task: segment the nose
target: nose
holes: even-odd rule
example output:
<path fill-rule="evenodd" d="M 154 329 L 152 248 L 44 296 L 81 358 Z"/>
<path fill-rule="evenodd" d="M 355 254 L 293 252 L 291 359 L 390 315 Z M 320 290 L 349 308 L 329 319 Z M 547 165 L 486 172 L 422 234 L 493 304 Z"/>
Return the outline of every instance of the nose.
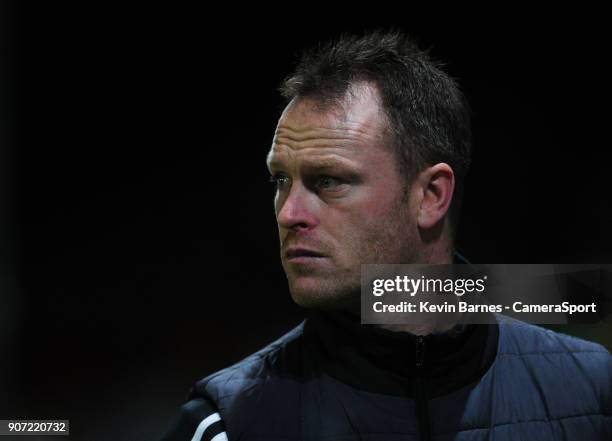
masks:
<path fill-rule="evenodd" d="M 315 196 L 298 181 L 294 181 L 288 194 L 284 197 L 279 195 L 277 201 L 277 221 L 280 228 L 297 231 L 304 230 L 311 230 L 318 224 L 318 220 L 314 213 L 316 206 Z"/>

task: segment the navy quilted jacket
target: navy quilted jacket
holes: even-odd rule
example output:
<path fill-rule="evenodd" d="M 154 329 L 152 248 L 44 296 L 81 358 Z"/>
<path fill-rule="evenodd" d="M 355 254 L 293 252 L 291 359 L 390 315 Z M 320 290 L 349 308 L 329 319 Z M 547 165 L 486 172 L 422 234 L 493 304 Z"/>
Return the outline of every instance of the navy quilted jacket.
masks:
<path fill-rule="evenodd" d="M 219 439 L 260 441 L 289 440 L 344 441 L 355 440 L 379 441 L 506 440 L 546 441 L 551 440 L 612 441 L 612 358 L 602 346 L 497 315 L 492 325 L 470 325 L 454 333 L 420 337 L 352 322 L 341 315 L 313 311 L 305 321 L 273 343 L 238 363 L 199 381 L 165 440 Z M 205 419 L 216 422 L 216 437 L 205 435 L 211 431 Z"/>

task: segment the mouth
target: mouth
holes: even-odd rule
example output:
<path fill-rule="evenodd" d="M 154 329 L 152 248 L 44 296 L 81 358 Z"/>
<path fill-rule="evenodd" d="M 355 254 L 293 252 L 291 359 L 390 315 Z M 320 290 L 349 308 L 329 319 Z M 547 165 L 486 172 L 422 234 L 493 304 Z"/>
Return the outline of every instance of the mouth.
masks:
<path fill-rule="evenodd" d="M 295 263 L 306 263 L 313 262 L 326 256 L 314 250 L 303 248 L 289 248 L 285 253 L 285 257 L 288 262 Z"/>

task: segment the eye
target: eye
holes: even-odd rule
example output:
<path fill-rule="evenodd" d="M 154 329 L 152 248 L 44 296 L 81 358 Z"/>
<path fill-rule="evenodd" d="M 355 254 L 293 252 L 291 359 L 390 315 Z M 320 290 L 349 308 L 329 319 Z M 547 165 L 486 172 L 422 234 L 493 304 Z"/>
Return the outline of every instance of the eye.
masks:
<path fill-rule="evenodd" d="M 270 177 L 270 182 L 273 183 L 278 191 L 281 191 L 287 187 L 289 183 L 289 179 L 286 175 L 280 174 L 276 174 L 271 176 Z"/>
<path fill-rule="evenodd" d="M 334 190 L 343 183 L 340 179 L 330 176 L 325 175 L 319 177 L 316 183 L 317 188 L 323 190 Z"/>

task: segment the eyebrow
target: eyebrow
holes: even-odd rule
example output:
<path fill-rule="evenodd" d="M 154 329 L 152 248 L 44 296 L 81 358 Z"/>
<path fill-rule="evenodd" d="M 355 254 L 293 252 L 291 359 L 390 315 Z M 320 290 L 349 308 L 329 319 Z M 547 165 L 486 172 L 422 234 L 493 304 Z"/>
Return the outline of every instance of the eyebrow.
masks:
<path fill-rule="evenodd" d="M 355 168 L 350 161 L 345 161 L 333 158 L 324 158 L 320 159 L 308 159 L 302 160 L 300 165 L 302 169 L 313 170 L 334 170 L 341 169 L 346 170 L 347 168 L 351 169 L 355 169 Z M 281 160 L 274 158 L 270 161 L 266 161 L 267 165 L 269 169 L 279 168 L 283 168 L 284 162 Z"/>

